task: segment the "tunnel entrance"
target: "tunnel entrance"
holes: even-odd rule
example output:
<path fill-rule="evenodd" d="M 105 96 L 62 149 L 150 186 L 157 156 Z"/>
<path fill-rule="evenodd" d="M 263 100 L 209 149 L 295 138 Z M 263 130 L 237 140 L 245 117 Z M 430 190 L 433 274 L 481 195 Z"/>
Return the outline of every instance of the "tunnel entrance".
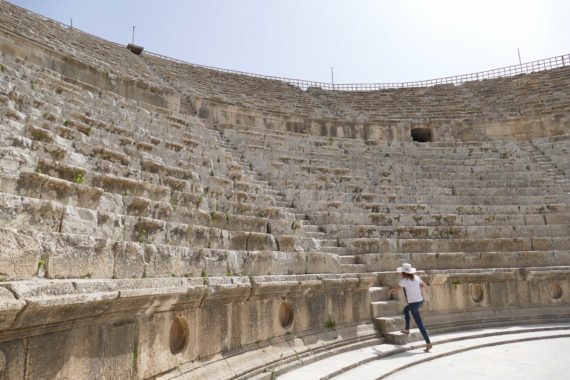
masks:
<path fill-rule="evenodd" d="M 413 141 L 418 142 L 432 142 L 433 135 L 432 134 L 432 129 L 430 128 L 415 128 L 411 129 L 411 134 Z"/>

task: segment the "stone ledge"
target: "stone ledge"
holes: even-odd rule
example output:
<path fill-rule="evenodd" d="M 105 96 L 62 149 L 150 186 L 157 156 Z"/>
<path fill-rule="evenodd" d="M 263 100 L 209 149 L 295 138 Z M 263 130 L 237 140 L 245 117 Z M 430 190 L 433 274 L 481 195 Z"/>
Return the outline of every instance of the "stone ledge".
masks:
<path fill-rule="evenodd" d="M 279 276 L 183 278 L 100 280 L 89 279 L 12 281 L 0 283 L 0 322 L 9 330 L 49 325 L 69 321 L 83 319 L 103 318 L 107 315 L 137 312 L 152 313 L 212 304 L 240 303 L 251 299 L 260 299 L 277 295 L 285 297 L 292 294 L 318 293 L 323 290 L 332 291 L 346 291 L 357 290 L 359 285 L 376 281 L 376 276 L 337 274 L 339 275 L 309 275 Z"/>

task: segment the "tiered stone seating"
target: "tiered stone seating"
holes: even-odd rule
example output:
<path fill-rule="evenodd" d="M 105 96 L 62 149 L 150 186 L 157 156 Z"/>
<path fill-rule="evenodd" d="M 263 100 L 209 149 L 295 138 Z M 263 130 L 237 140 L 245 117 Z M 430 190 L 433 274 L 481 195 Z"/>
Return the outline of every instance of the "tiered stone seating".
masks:
<path fill-rule="evenodd" d="M 319 99 L 323 104 L 336 111 L 341 118 L 363 122 L 399 123 L 407 121 L 422 122 L 432 122 L 438 125 L 453 123 L 473 123 L 534 117 L 551 117 L 555 119 L 568 119 L 568 101 L 570 89 L 570 66 L 526 75 L 489 80 L 468 82 L 460 86 L 448 85 L 420 88 L 406 88 L 359 92 L 341 91 L 325 91 L 314 88 L 309 90 L 309 94 Z"/>
<path fill-rule="evenodd" d="M 335 116 L 334 112 L 323 106 L 315 99 L 297 87 L 280 81 L 229 73 L 155 57 L 147 54 L 143 59 L 164 78 L 186 98 L 200 98 L 212 100 L 227 104 L 236 105 L 243 108 L 276 114 L 296 115 L 320 118 L 330 118 Z"/>
<path fill-rule="evenodd" d="M 563 263 L 570 246 L 567 186 L 557 176 L 544 172 L 522 147 L 512 142 L 457 144 L 438 144 L 396 143 L 371 147 L 357 141 L 311 137 L 272 131 L 253 131 L 237 126 L 225 126 L 224 135 L 235 143 L 258 170 L 267 175 L 273 185 L 286 189 L 287 197 L 326 235 L 320 243 L 337 241 L 337 245 L 323 249 L 346 256 L 345 263 L 364 264 L 367 270 L 388 270 L 403 260 L 411 260 L 426 269 L 494 267 L 525 259 L 530 266 L 540 262 Z"/>
<path fill-rule="evenodd" d="M 109 78 L 126 78 L 143 83 L 149 86 L 165 88 L 169 86 L 163 80 L 147 67 L 142 59 L 119 45 L 88 34 L 78 29 L 66 28 L 52 20 L 40 18 L 21 8 L 4 1 L 0 1 L 0 27 L 5 32 L 18 35 L 47 47 L 57 53 L 88 65 L 108 74 Z"/>
<path fill-rule="evenodd" d="M 5 80 L 0 94 L 5 112 L 2 117 L 2 174 L 1 191 L 4 238 L 23 239 L 25 243 L 15 242 L 10 247 L 18 257 L 26 257 L 26 244 L 34 246 L 26 265 L 11 264 L 4 272 L 9 279 L 28 278 L 38 275 L 53 278 L 106 277 L 136 277 L 222 275 L 244 273 L 302 273 L 325 270 L 316 263 L 307 264 L 306 251 L 319 249 L 313 239 L 305 234 L 301 223 L 296 222 L 294 212 L 267 183 L 254 178 L 237 163 L 216 132 L 208 130 L 199 119 L 175 115 L 164 109 L 144 107 L 114 94 L 101 94 L 97 98 L 77 85 L 63 81 L 57 73 L 5 57 L 2 67 Z M 331 255 L 315 253 L 315 257 L 329 262 L 327 269 L 338 271 Z M 258 269 L 242 267 L 252 264 Z"/>

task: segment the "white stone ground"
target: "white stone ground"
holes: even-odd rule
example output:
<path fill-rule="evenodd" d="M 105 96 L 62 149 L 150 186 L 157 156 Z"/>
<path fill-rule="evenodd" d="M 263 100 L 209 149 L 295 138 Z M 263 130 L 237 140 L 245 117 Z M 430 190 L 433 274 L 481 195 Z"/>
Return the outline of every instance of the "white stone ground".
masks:
<path fill-rule="evenodd" d="M 426 379 L 451 379 L 472 380 L 477 379 L 526 380 L 537 379 L 560 380 L 570 378 L 570 361 L 567 357 L 570 350 L 570 325 L 543 325 L 539 326 L 513 327 L 504 329 L 488 329 L 471 331 L 464 333 L 450 333 L 433 336 L 434 347 L 430 353 L 423 353 L 423 347 L 417 342 L 402 347 L 385 344 L 365 348 L 337 355 L 305 366 L 279 377 L 280 380 L 311 380 L 329 378 L 340 380 L 360 380 L 386 378 L 391 380 Z"/>

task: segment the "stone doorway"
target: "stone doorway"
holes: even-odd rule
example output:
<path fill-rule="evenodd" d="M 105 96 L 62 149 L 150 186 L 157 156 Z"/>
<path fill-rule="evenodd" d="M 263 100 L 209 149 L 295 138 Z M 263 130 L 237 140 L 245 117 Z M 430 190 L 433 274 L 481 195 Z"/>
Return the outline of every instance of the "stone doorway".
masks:
<path fill-rule="evenodd" d="M 430 128 L 412 128 L 411 131 L 412 140 L 416 142 L 432 142 L 433 140 L 433 136 L 432 129 Z"/>

